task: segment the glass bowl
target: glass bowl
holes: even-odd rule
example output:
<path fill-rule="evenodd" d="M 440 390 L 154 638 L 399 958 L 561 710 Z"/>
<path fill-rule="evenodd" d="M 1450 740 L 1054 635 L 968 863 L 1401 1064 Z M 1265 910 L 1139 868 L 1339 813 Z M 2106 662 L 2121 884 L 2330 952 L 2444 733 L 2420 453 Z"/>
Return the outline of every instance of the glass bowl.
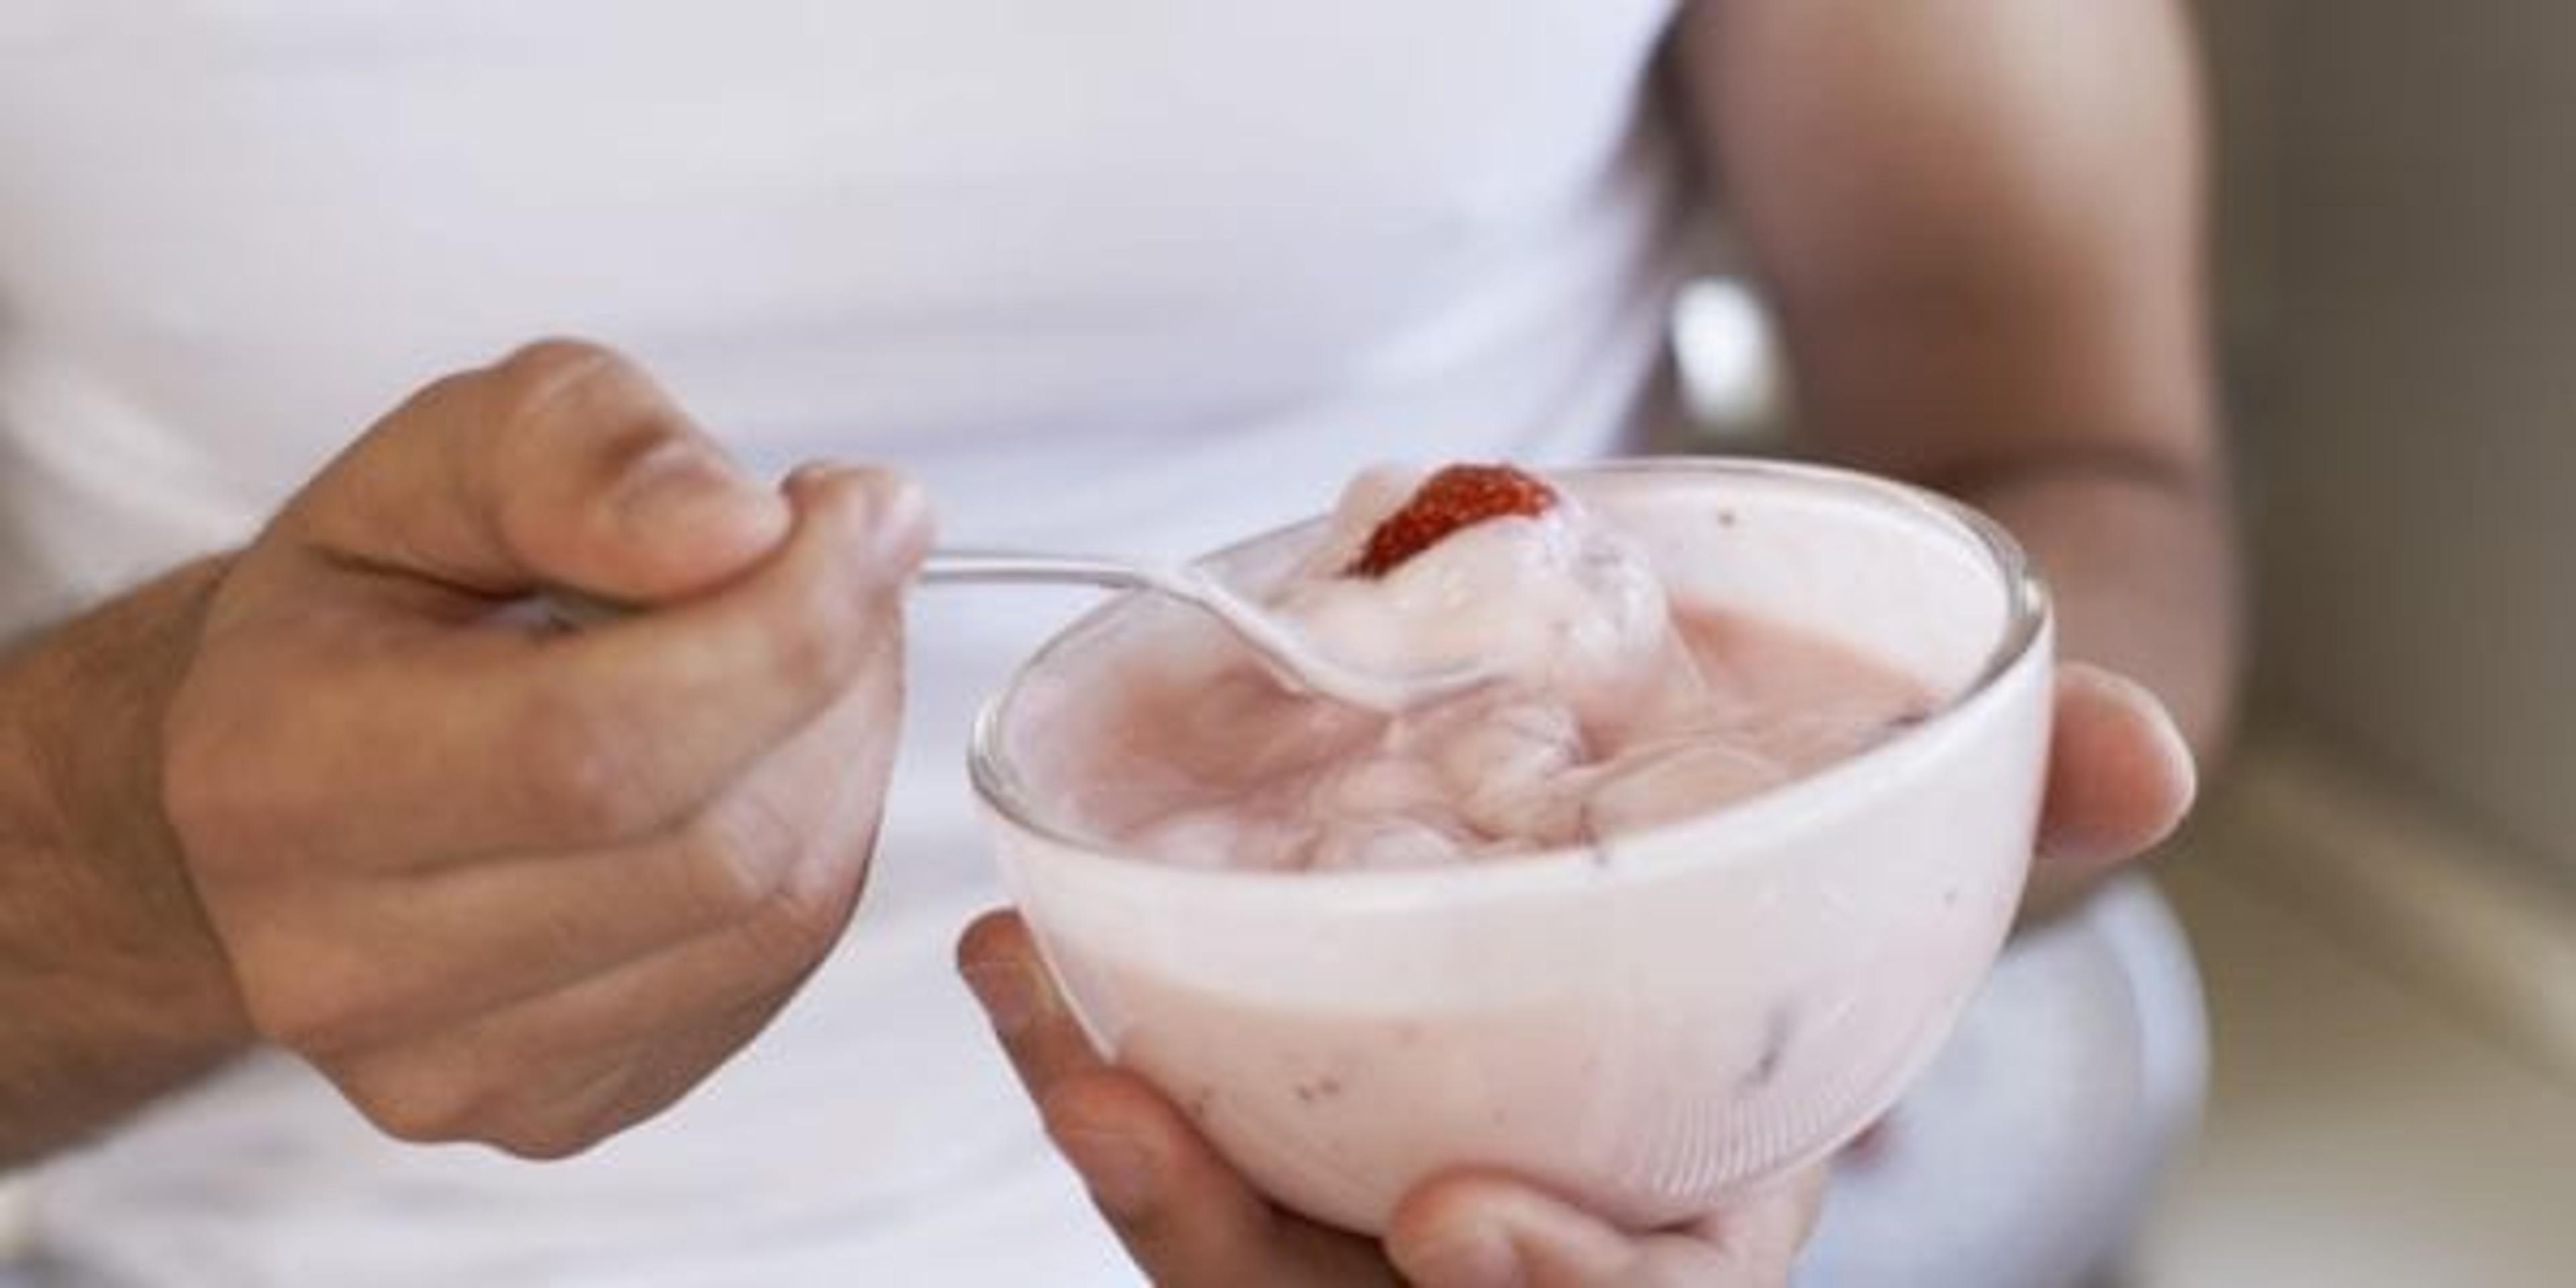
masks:
<path fill-rule="evenodd" d="M 1942 697 L 1932 715 L 1856 756 L 1703 815 L 1573 848 L 1450 867 L 1390 871 L 1272 872 L 1177 867 L 1129 857 L 1048 811 L 1055 785 L 1083 771 L 1087 703 L 1140 633 L 1192 629 L 1188 610 L 1144 595 L 1111 601 L 1042 647 L 978 722 L 969 770 L 995 833 L 1004 877 L 1067 1000 L 1098 1049 L 1165 1091 L 1251 1179 L 1284 1204 L 1341 1227 L 1377 1233 L 1405 1191 L 1445 1168 L 1474 1165 L 1517 1173 L 1638 1229 L 1699 1216 L 1832 1151 L 1887 1108 L 1941 1045 L 2008 933 L 2030 859 L 2044 776 L 2052 684 L 2052 627 L 2045 597 L 2011 538 L 1976 512 L 1906 485 L 1814 466 L 1673 457 L 1549 473 L 1552 482 L 1639 541 L 1680 606 L 1747 612 L 1823 634 L 1916 674 Z M 1321 530 L 1309 521 L 1208 556 L 1221 572 L 1254 589 L 1282 577 Z"/>

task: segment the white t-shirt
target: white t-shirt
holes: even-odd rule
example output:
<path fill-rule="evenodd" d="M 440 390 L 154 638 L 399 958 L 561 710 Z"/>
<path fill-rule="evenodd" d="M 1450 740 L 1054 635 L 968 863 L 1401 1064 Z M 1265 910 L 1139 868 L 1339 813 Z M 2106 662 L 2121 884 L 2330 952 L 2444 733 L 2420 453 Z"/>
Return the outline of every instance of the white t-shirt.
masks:
<path fill-rule="evenodd" d="M 1673 0 L 1328 0 L 1272 6 L 1117 0 L 1075 5 L 956 0 L 16 0 L 0 5 L 0 625 L 27 624 L 199 551 L 242 541 L 282 496 L 413 385 L 547 332 L 604 338 L 644 359 L 717 435 L 766 468 L 821 454 L 896 461 L 927 479 L 951 538 L 1180 554 L 1320 506 L 1349 471 L 1386 456 L 1567 458 L 1605 450 L 1633 423 L 1678 275 L 1686 185 L 1646 76 Z M 969 711 L 1067 605 L 1012 591 L 919 597 L 914 711 L 869 897 L 840 950 L 769 1032 L 676 1109 L 579 1159 L 549 1166 L 385 1140 L 295 1062 L 256 1057 L 40 1177 L 37 1234 L 64 1282 L 215 1285 L 1127 1284 L 1127 1265 L 1049 1152 L 948 964 L 950 937 L 996 894 L 959 769 Z"/>

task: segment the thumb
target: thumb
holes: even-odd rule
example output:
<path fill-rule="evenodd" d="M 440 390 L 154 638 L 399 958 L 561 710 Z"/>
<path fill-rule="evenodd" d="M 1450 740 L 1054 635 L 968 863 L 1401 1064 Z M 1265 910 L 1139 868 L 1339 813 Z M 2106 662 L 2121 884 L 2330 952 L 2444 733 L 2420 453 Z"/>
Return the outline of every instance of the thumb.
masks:
<path fill-rule="evenodd" d="M 741 471 L 639 367 L 611 350 L 575 341 L 547 341 L 520 350 L 490 367 L 455 375 L 427 387 L 379 423 L 296 499 L 279 521 L 293 537 L 335 561 L 417 575 L 479 594 L 510 596 L 555 586 L 615 600 L 646 603 L 689 597 L 738 577 L 779 545 L 791 524 L 790 508 L 779 494 Z"/>
<path fill-rule="evenodd" d="M 2058 678 L 2043 814 L 2038 841 L 2040 865 L 2034 879 L 2046 881 L 2084 878 L 2153 846 L 2179 826 L 2195 796 L 2196 771 L 2191 749 L 2164 705 L 2141 684 L 2098 667 L 2068 662 Z"/>

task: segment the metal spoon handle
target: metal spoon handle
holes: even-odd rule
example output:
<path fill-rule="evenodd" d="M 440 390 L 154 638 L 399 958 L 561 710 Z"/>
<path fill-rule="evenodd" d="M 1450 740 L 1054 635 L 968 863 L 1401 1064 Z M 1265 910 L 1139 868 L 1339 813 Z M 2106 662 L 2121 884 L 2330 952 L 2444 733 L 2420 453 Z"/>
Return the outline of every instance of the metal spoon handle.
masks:
<path fill-rule="evenodd" d="M 1315 650 L 1268 611 L 1194 568 L 1166 569 L 1103 557 L 992 548 L 942 548 L 929 553 L 916 576 L 922 584 L 1061 584 L 1110 589 L 1151 590 L 1194 605 L 1216 617 L 1297 686 L 1374 710 L 1392 711 L 1477 686 L 1492 678 L 1481 670 L 1463 667 L 1417 676 L 1392 676 L 1355 668 Z M 559 623 L 576 628 L 602 624 L 632 614 L 633 608 L 560 589 L 543 597 L 547 610 Z"/>
<path fill-rule="evenodd" d="M 915 575 L 918 583 L 951 585 L 1058 584 L 1113 589 L 1163 588 L 1182 579 L 1104 557 L 996 548 L 940 548 L 929 553 Z M 544 595 L 545 607 L 558 622 L 575 627 L 600 625 L 634 614 L 632 606 L 579 592 L 557 589 Z"/>
<path fill-rule="evenodd" d="M 1291 674 L 1333 693 L 1364 694 L 1381 703 L 1381 679 L 1360 675 L 1311 649 L 1264 609 L 1196 568 L 1166 568 L 1100 556 L 991 548 L 941 548 L 929 553 L 916 576 L 922 584 L 1067 584 L 1109 589 L 1154 591 L 1195 606 L 1219 619 L 1251 646 Z"/>
<path fill-rule="evenodd" d="M 1143 568 L 1106 557 L 995 548 L 940 548 L 929 553 L 917 573 L 918 580 L 926 584 L 1052 583 L 1123 589 L 1158 587 L 1167 579 Z"/>

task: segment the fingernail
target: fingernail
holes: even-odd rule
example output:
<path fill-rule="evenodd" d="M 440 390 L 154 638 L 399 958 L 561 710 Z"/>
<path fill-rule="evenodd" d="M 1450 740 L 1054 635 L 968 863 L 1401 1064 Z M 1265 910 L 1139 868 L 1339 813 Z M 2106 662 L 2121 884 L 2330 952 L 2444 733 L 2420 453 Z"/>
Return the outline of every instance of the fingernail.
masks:
<path fill-rule="evenodd" d="M 1405 1258 L 1405 1274 L 1426 1288 L 1520 1288 L 1528 1282 L 1525 1268 L 1513 1242 L 1506 1231 L 1490 1221 L 1462 1221 L 1456 1230 Z"/>
<path fill-rule="evenodd" d="M 963 965 L 959 972 L 986 1012 L 994 1031 L 1006 1038 L 1015 1037 L 1028 1030 L 1039 1015 L 1042 993 L 1030 967 L 1014 961 L 980 961 Z"/>
<path fill-rule="evenodd" d="M 1083 1178 L 1094 1199 L 1104 1212 L 1115 1218 L 1131 1218 L 1143 1215 L 1154 1203 L 1155 1169 L 1151 1154 L 1133 1138 L 1112 1132 L 1075 1129 L 1057 1132 L 1056 1143 Z"/>

